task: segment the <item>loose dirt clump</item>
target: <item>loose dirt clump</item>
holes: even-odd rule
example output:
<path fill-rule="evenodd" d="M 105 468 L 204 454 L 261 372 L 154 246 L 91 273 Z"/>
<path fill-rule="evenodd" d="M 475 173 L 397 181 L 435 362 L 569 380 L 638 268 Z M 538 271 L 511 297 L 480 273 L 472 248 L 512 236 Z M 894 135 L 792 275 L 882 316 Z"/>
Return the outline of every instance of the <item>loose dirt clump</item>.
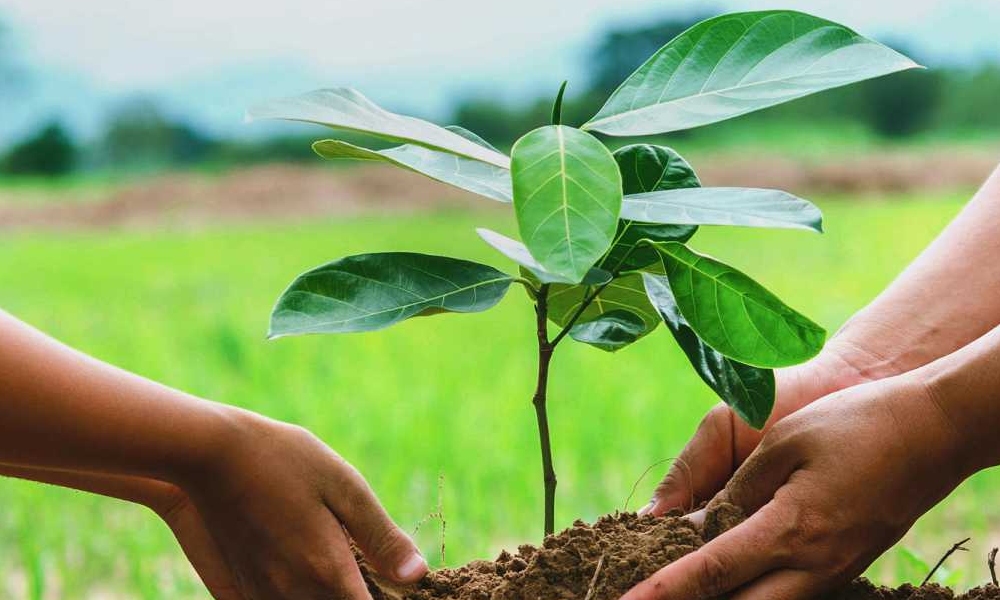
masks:
<path fill-rule="evenodd" d="M 579 521 L 560 533 L 546 538 L 541 547 L 523 545 L 513 554 L 505 551 L 494 561 L 474 561 L 459 568 L 434 571 L 414 586 L 398 587 L 382 580 L 362 563 L 362 570 L 374 600 L 616 600 L 634 586 L 664 566 L 697 549 L 742 519 L 739 509 L 730 504 L 722 503 L 708 507 L 704 527 L 699 528 L 676 511 L 663 518 L 624 513 L 605 516 L 592 525 Z M 991 585 L 976 588 L 960 596 L 936 584 L 917 587 L 907 584 L 895 589 L 875 586 L 866 579 L 857 579 L 847 586 L 827 596 L 825 600 L 1000 600 L 1000 588 Z"/>

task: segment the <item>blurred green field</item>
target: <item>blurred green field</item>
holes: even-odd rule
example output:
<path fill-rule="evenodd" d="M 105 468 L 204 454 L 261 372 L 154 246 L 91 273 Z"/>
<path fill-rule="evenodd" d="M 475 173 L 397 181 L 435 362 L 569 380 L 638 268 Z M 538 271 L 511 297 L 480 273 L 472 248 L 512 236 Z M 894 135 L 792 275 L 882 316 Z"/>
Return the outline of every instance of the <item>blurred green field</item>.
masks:
<path fill-rule="evenodd" d="M 275 297 L 297 272 L 345 254 L 379 250 L 408 250 L 458 255 L 506 266 L 472 231 L 477 224 L 512 233 L 513 221 L 503 210 L 477 213 L 436 213 L 404 218 L 367 217 L 269 229 L 264 225 L 181 233 L 8 234 L 0 242 L 0 306 L 69 343 L 106 360 L 183 389 L 309 427 L 363 471 L 399 523 L 410 530 L 438 504 L 438 476 L 443 476 L 442 504 L 447 518 L 447 563 L 456 564 L 539 538 L 541 493 L 534 415 L 529 402 L 534 364 L 532 317 L 527 300 L 517 289 L 492 313 L 422 318 L 376 334 L 264 341 L 267 315 Z M 557 522 L 561 525 L 622 508 L 633 482 L 651 463 L 676 454 L 714 398 L 692 372 L 666 332 L 662 331 L 614 356 L 573 344 L 562 348 L 555 359 L 551 395 L 555 461 L 560 480 Z M 145 510 L 93 496 L 4 479 L 0 488 L 0 598 L 85 598 L 206 599 L 165 527 Z M 876 293 L 950 220 L 970 194 L 964 191 L 947 198 L 901 198 L 874 204 L 819 199 L 827 215 L 828 235 L 724 229 L 704 230 L 693 244 L 753 274 L 788 301 L 833 330 Z M 902 545 L 932 563 L 956 540 L 972 535 L 971 552 L 953 557 L 961 587 L 984 581 L 986 547 L 1000 538 L 1000 472 L 979 474 L 919 524 Z M 873 574 L 885 583 L 922 578 L 921 569 L 895 550 L 874 567 Z M 428 556 L 437 561 L 435 524 L 426 524 L 417 537 Z M 655 483 L 656 469 L 629 507 L 639 507 Z"/>

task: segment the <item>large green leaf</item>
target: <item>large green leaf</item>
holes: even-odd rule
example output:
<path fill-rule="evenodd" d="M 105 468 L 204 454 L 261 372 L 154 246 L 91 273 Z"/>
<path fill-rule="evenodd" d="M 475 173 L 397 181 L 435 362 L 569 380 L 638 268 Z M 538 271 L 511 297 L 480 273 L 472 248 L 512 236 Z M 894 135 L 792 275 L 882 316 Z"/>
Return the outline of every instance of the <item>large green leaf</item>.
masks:
<path fill-rule="evenodd" d="M 647 297 L 640 274 L 632 274 L 613 279 L 584 311 L 578 320 L 578 325 L 592 322 L 619 311 L 627 311 L 642 320 L 642 328 L 636 328 L 635 339 L 637 340 L 651 332 L 660 324 L 661 319 Z M 548 298 L 549 319 L 560 326 L 565 326 L 577 311 L 585 298 L 599 288 L 595 286 L 571 285 L 556 284 L 551 286 Z M 585 343 L 589 343 L 603 349 L 608 349 L 602 344 L 593 344 L 590 335 L 580 335 L 582 330 L 575 328 L 571 332 L 571 337 Z"/>
<path fill-rule="evenodd" d="M 665 242 L 654 245 L 663 260 L 663 266 L 681 313 L 700 338 L 717 351 L 730 358 L 753 366 L 771 368 L 788 366 L 800 363 L 817 354 L 823 345 L 826 336 L 824 329 L 783 303 L 772 293 L 743 273 L 712 258 L 700 254 L 677 242 Z"/>
<path fill-rule="evenodd" d="M 772 228 L 803 229 L 822 232 L 822 214 L 816 206 L 809 202 L 782 191 L 769 189 L 709 187 L 652 192 L 625 196 L 622 207 L 622 218 L 646 222 L 695 225 L 725 225 Z"/>
<path fill-rule="evenodd" d="M 250 109 L 247 113 L 247 120 L 266 119 L 279 119 L 314 123 L 341 130 L 364 133 L 395 141 L 420 145 L 488 163 L 503 168 L 509 168 L 510 162 L 508 157 L 473 140 L 462 134 L 423 120 L 386 111 L 355 90 L 348 88 L 334 88 L 315 91 L 295 97 L 275 100 Z"/>
<path fill-rule="evenodd" d="M 574 283 L 561 276 L 549 272 L 533 258 L 525 245 L 518 241 L 485 228 L 477 228 L 477 233 L 487 244 L 528 270 L 542 283 Z M 585 277 L 582 283 L 586 285 L 599 285 L 611 281 L 611 274 L 601 269 L 592 268 Z"/>
<path fill-rule="evenodd" d="M 622 199 L 621 179 L 617 165 L 608 149 L 594 137 L 577 129 L 564 126 L 547 126 L 532 131 L 518 140 L 512 149 L 512 166 L 514 205 L 521 238 L 536 260 L 550 272 L 579 282 L 609 248 L 616 230 Z"/>
<path fill-rule="evenodd" d="M 613 153 L 621 174 L 624 195 L 687 188 L 700 187 L 700 181 L 689 163 L 671 148 L 648 144 L 636 144 L 623 147 Z M 643 223 L 624 219 L 619 222 L 614 242 L 606 257 L 602 260 L 602 267 L 615 272 L 645 267 L 658 261 L 658 255 L 652 248 L 637 246 L 639 240 L 648 239 L 654 241 L 680 241 L 685 242 L 691 238 L 697 230 L 697 226 Z"/>
<path fill-rule="evenodd" d="M 661 316 L 677 342 L 700 377 L 742 419 L 759 430 L 764 426 L 772 410 L 775 396 L 775 380 L 773 370 L 750 366 L 726 357 L 703 342 L 691 327 L 678 308 L 667 277 L 644 273 L 643 278 L 648 297 Z"/>
<path fill-rule="evenodd" d="M 350 159 L 386 162 L 419 173 L 436 180 L 502 202 L 510 202 L 512 198 L 511 179 L 509 170 L 482 162 L 412 144 L 408 144 L 378 151 L 357 146 L 343 141 L 330 139 L 318 141 L 313 145 L 314 152 L 327 159 Z"/>
<path fill-rule="evenodd" d="M 415 316 L 445 312 L 469 313 L 487 310 L 500 301 L 513 281 L 510 276 L 486 265 L 452 258 L 412 253 L 391 252 L 349 256 L 309 271 L 297 277 L 279 299 L 272 313 L 269 337 L 273 338 L 292 335 L 315 333 L 341 333 L 377 330 Z"/>
<path fill-rule="evenodd" d="M 841 25 L 800 12 L 779 10 L 729 14 L 708 20 L 696 25 L 668 43 L 642 65 L 615 91 L 601 110 L 582 128 L 610 135 L 623 136 L 649 135 L 688 129 L 720 121 L 792 100 L 817 92 L 919 66 L 908 58 Z"/>

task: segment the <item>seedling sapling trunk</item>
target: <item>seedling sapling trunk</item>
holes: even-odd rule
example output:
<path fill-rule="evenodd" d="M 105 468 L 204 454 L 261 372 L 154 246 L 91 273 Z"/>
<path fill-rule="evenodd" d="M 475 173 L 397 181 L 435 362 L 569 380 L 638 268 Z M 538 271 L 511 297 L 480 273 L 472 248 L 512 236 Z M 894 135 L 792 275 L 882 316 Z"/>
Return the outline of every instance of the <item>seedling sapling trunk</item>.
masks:
<path fill-rule="evenodd" d="M 519 266 L 517 276 L 467 260 L 408 252 L 388 252 L 347 256 L 298 276 L 280 297 L 271 315 L 270 336 L 373 331 L 422 314 L 483 312 L 499 303 L 513 284 L 524 285 L 534 304 L 539 367 L 533 400 L 539 432 L 544 488 L 544 532 L 553 533 L 556 484 L 547 411 L 547 390 L 553 351 L 566 338 L 607 351 L 621 350 L 665 325 L 699 376 L 743 421 L 762 428 L 772 409 L 775 391 L 773 369 L 803 362 L 821 350 L 826 332 L 739 270 L 692 249 L 688 244 L 700 226 L 738 226 L 822 231 L 822 216 L 814 204 L 787 193 L 768 189 L 703 187 L 691 165 L 671 147 L 646 142 L 610 149 L 593 134 L 615 137 L 660 135 L 711 124 L 839 86 L 918 67 L 912 60 L 843 26 L 793 10 L 727 14 L 698 24 L 668 43 L 624 81 L 595 116 L 578 128 L 562 124 L 563 84 L 554 104 L 551 124 L 526 133 L 506 155 L 472 132 L 385 111 L 351 88 L 328 89 L 266 104 L 250 111 L 247 118 L 274 118 L 308 122 L 402 143 L 378 151 L 331 138 L 312 145 L 320 157 L 388 163 L 512 206 L 520 241 L 486 229 L 477 230 L 481 239 Z M 560 329 L 550 338 L 549 321 Z"/>

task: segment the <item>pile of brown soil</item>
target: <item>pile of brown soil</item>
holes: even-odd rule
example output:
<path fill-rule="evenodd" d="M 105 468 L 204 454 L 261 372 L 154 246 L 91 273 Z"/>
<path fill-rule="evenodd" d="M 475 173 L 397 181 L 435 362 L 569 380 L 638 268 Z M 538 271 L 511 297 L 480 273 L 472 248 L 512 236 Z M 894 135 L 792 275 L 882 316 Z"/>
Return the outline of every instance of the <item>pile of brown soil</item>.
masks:
<path fill-rule="evenodd" d="M 661 518 L 625 513 L 606 516 L 592 525 L 579 521 L 559 534 L 547 537 L 541 547 L 521 546 L 516 554 L 504 552 L 494 561 L 475 561 L 459 568 L 434 571 L 414 586 L 400 587 L 386 583 L 362 564 L 362 570 L 375 600 L 616 600 L 635 585 L 650 576 L 663 566 L 697 549 L 710 539 L 739 522 L 742 517 L 734 506 L 724 504 L 709 510 L 703 527 L 699 528 L 677 513 Z M 1000 588 L 989 586 L 977 588 L 957 597 L 951 590 L 932 584 L 918 588 L 908 584 L 896 589 L 875 586 L 864 579 L 857 579 L 848 586 L 829 595 L 829 600 L 1000 600 Z"/>

